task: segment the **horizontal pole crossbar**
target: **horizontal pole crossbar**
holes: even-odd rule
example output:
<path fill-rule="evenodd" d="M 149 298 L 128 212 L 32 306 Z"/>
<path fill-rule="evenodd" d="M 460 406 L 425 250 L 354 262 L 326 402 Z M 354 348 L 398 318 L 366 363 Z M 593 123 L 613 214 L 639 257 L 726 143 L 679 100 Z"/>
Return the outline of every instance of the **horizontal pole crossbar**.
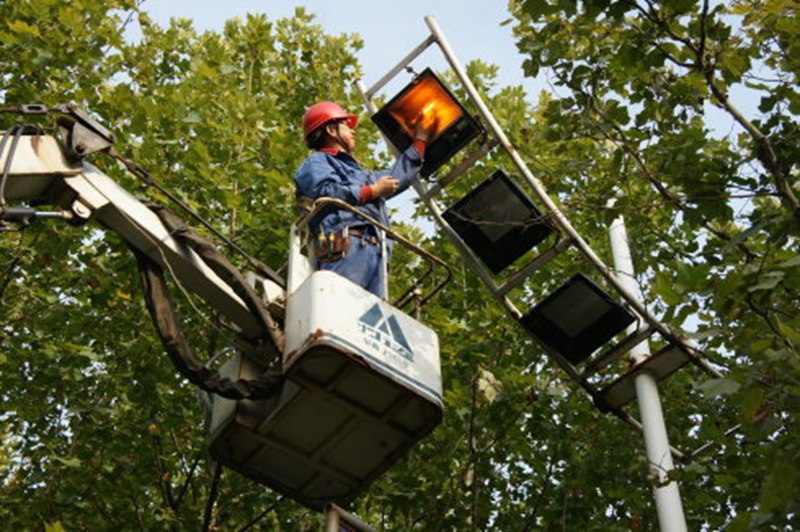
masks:
<path fill-rule="evenodd" d="M 401 71 L 432 44 L 436 41 L 435 35 L 431 34 L 408 54 L 393 68 L 364 93 L 366 98 L 370 99 L 379 91 Z"/>
<path fill-rule="evenodd" d="M 600 370 L 606 367 L 637 345 L 648 338 L 655 332 L 654 328 L 645 322 L 638 328 L 618 343 L 610 348 L 590 363 L 586 365 L 581 375 L 584 379 L 595 374 Z"/>

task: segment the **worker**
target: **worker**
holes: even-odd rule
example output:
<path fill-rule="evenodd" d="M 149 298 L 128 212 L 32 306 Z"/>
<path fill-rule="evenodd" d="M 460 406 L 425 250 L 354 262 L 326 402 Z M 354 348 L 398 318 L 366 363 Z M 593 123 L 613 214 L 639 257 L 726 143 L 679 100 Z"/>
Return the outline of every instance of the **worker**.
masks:
<path fill-rule="evenodd" d="M 309 107 L 303 118 L 303 128 L 306 144 L 315 151 L 301 165 L 295 174 L 296 194 L 298 199 L 307 198 L 314 200 L 324 197 L 336 198 L 356 207 L 362 212 L 387 226 L 390 224 L 385 200 L 407 189 L 422 167 L 426 146 L 436 126 L 436 117 L 431 113 L 417 117 L 414 141 L 388 170 L 374 172 L 366 171 L 353 156 L 356 143 L 355 129 L 357 124 L 357 116 L 348 113 L 335 102 L 321 102 Z M 378 229 L 360 217 L 346 210 L 332 208 L 324 210 L 312 222 L 312 228 L 319 241 L 317 257 L 319 269 L 332 271 L 341 275 L 382 298 L 386 299 L 382 257 L 382 247 L 389 255 L 390 245 L 382 246 Z"/>

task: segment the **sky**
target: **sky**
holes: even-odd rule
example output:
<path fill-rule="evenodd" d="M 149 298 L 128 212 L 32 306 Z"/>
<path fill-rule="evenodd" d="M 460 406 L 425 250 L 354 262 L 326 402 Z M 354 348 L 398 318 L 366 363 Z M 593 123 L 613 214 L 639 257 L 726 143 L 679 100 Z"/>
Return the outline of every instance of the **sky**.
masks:
<path fill-rule="evenodd" d="M 514 22 L 500 25 L 511 18 L 507 8 L 507 0 L 374 0 L 370 2 L 363 0 L 143 0 L 142 7 L 159 25 L 167 25 L 172 17 L 190 18 L 198 30 L 222 30 L 225 20 L 235 17 L 243 17 L 248 13 L 262 13 L 272 20 L 291 16 L 298 7 L 304 7 L 329 34 L 356 33 L 364 40 L 364 46 L 357 54 L 364 73 L 364 84 L 371 86 L 428 36 L 429 31 L 424 19 L 426 15 L 433 15 L 461 63 L 465 64 L 476 58 L 498 66 L 498 86 L 522 85 L 531 103 L 537 101 L 540 90 L 553 90 L 541 77 L 535 80 L 524 76 L 522 70 L 523 56 L 518 53 L 512 33 Z M 707 123 L 715 136 L 725 136 L 737 128 L 732 119 L 708 104 L 706 108 Z M 418 72 L 428 65 L 438 71 L 446 68 L 443 57 L 434 45 L 413 65 Z M 732 95 L 748 116 L 755 116 L 758 99 L 741 87 L 734 87 Z M 404 73 L 385 89 L 384 95 L 391 96 L 411 79 Z M 128 36 L 135 39 L 139 35 L 137 24 L 129 26 Z"/>
<path fill-rule="evenodd" d="M 292 16 L 296 8 L 302 6 L 316 17 L 316 21 L 328 34 L 358 33 L 364 41 L 364 48 L 356 53 L 364 71 L 364 82 L 368 87 L 379 79 L 428 36 L 429 31 L 424 19 L 426 15 L 433 15 L 463 65 L 475 58 L 499 66 L 499 85 L 523 85 L 530 94 L 536 95 L 541 87 L 536 82 L 523 76 L 521 65 L 523 58 L 517 51 L 512 34 L 512 23 L 501 27 L 501 22 L 510 18 L 505 0 L 407 0 L 403 1 L 375 0 L 371 2 L 359 0 L 145 0 L 142 6 L 159 25 L 167 25 L 172 16 L 192 19 L 197 30 L 221 30 L 225 20 L 236 16 L 243 17 L 248 13 L 262 13 L 272 20 Z M 444 64 L 441 54 L 434 53 L 432 47 L 420 60 L 418 72 L 428 65 L 439 71 Z M 408 75 L 387 87 L 388 91 L 401 88 L 409 79 Z"/>

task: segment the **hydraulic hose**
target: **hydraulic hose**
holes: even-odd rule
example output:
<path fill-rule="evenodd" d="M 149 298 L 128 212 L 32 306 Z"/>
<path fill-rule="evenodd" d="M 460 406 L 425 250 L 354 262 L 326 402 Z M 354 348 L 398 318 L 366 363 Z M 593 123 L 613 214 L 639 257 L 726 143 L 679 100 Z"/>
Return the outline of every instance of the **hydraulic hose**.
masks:
<path fill-rule="evenodd" d="M 279 392 L 283 379 L 281 375 L 268 373 L 255 380 L 240 379 L 236 380 L 221 376 L 216 370 L 209 368 L 196 357 L 195 351 L 187 339 L 173 305 L 162 267 L 156 262 L 138 249 L 132 248 L 137 260 L 146 306 L 169 357 L 179 372 L 191 382 L 206 391 L 231 399 L 265 399 Z M 163 207 L 152 208 L 172 232 L 172 236 L 198 253 L 214 272 L 221 277 L 242 300 L 263 325 L 264 340 L 271 343 L 275 352 L 281 352 L 283 339 L 278 328 L 257 295 L 234 266 L 227 261 L 211 244 L 185 225 L 178 217 Z"/>

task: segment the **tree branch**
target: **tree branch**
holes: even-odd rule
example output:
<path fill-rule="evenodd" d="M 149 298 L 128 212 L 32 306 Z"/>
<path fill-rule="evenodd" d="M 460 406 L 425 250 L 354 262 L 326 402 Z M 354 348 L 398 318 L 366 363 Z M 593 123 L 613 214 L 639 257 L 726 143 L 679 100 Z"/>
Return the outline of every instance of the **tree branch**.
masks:
<path fill-rule="evenodd" d="M 700 23 L 700 41 L 698 49 L 698 54 L 700 58 L 703 58 L 705 54 L 706 41 L 707 33 L 707 19 L 709 8 L 709 0 L 704 0 L 701 14 Z"/>
<path fill-rule="evenodd" d="M 672 33 L 667 24 L 654 15 L 654 19 L 664 31 L 668 32 L 672 37 L 683 42 L 695 53 L 697 68 L 704 76 L 709 89 L 716 100 L 716 106 L 727 112 L 747 132 L 757 145 L 755 156 L 772 176 L 778 191 L 798 222 L 800 222 L 800 202 L 791 187 L 783 171 L 781 162 L 769 137 L 744 116 L 731 102 L 726 93 L 720 87 L 714 79 L 715 64 L 707 62 L 705 58 L 706 40 L 706 29 L 709 5 L 708 0 L 704 0 L 702 12 L 700 16 L 700 45 L 696 48 Z"/>
<path fill-rule="evenodd" d="M 201 460 L 203 455 L 202 454 L 196 458 L 187 473 L 187 477 L 180 490 L 175 502 L 176 510 L 180 507 L 182 500 L 186 493 L 193 479 L 196 470 L 198 465 Z"/>
<path fill-rule="evenodd" d="M 477 481 L 477 469 L 476 464 L 477 460 L 476 451 L 475 418 L 477 411 L 477 399 L 478 379 L 480 368 L 476 364 L 472 385 L 472 391 L 470 417 L 469 424 L 469 436 L 470 464 L 467 470 L 472 469 L 471 482 L 471 487 L 472 495 L 470 503 L 471 507 L 470 515 L 471 525 L 473 528 L 477 527 L 477 496 L 478 492 Z"/>
<path fill-rule="evenodd" d="M 245 525 L 238 530 L 238 532 L 245 532 L 274 510 L 285 498 L 282 494 L 274 503 Z"/>
<path fill-rule="evenodd" d="M 648 180 L 664 198 L 682 210 L 686 210 L 685 200 L 672 194 L 651 171 L 638 153 L 630 147 L 630 142 L 625 133 L 616 123 L 608 118 L 597 105 L 594 95 L 583 93 L 591 104 L 591 109 L 616 131 L 620 138 L 613 136 L 598 124 L 591 124 L 607 139 L 630 156 Z M 732 238 L 723 231 L 715 228 L 704 220 L 702 226 L 712 234 L 724 241 L 728 241 Z M 756 256 L 746 245 L 740 243 L 736 246 L 744 253 L 748 261 L 753 260 Z"/>
<path fill-rule="evenodd" d="M 219 484 L 222 471 L 222 463 L 216 462 L 206 503 L 204 513 L 204 517 L 202 529 L 203 532 L 208 532 L 210 529 L 212 519 L 212 515 L 218 494 Z"/>
<path fill-rule="evenodd" d="M 5 293 L 12 280 L 15 271 L 23 259 L 24 253 L 23 245 L 24 241 L 25 232 L 22 230 L 17 247 L 17 252 L 5 272 L 3 282 L 0 288 L 0 307 L 2 306 Z M 43 233 L 40 231 L 35 235 L 30 244 L 29 247 L 35 244 Z"/>
<path fill-rule="evenodd" d="M 728 97 L 715 81 L 714 77 L 715 65 L 705 61 L 706 38 L 706 31 L 709 6 L 708 0 L 704 0 L 700 21 L 700 45 L 695 45 L 690 39 L 679 36 L 672 30 L 667 22 L 659 17 L 656 8 L 650 0 L 646 0 L 650 10 L 646 10 L 634 2 L 633 4 L 640 13 L 674 39 L 682 43 L 695 53 L 696 61 L 696 69 L 704 75 L 707 84 L 717 102 L 717 106 L 724 110 L 729 114 L 744 128 L 757 144 L 756 157 L 764 166 L 767 171 L 771 174 L 784 201 L 792 212 L 796 220 L 800 222 L 800 202 L 791 187 L 782 169 L 781 162 L 775 151 L 771 141 L 766 135 L 743 115 L 730 101 Z"/>
<path fill-rule="evenodd" d="M 556 462 L 555 457 L 559 452 L 560 448 L 557 447 L 548 461 L 546 476 L 540 484 L 541 487 L 535 503 L 525 520 L 525 525 L 522 532 L 526 532 L 531 529 L 531 527 L 535 525 L 535 519 L 538 513 L 539 506 L 544 499 L 547 492 L 550 486 L 555 462 Z"/>
<path fill-rule="evenodd" d="M 780 338 L 786 346 L 792 349 L 796 349 L 792 343 L 772 322 L 767 312 L 759 308 L 752 299 L 752 295 L 748 294 L 745 299 L 749 308 L 760 317 L 761 317 L 775 335 Z"/>
<path fill-rule="evenodd" d="M 686 46 L 696 54 L 698 50 L 697 46 L 689 39 L 685 37 L 681 37 L 672 30 L 667 22 L 659 17 L 655 5 L 650 0 L 646 0 L 650 11 L 644 9 L 635 2 L 631 4 L 644 16 L 650 21 L 661 29 L 676 41 L 680 42 Z"/>
<path fill-rule="evenodd" d="M 706 82 L 717 101 L 717 106 L 726 111 L 739 123 L 757 144 L 756 157 L 771 175 L 781 196 L 792 212 L 796 220 L 800 223 L 800 202 L 792 189 L 781 168 L 781 162 L 775 151 L 770 138 L 744 116 L 730 101 L 728 97 L 717 84 L 714 79 L 713 67 L 704 69 Z"/>
<path fill-rule="evenodd" d="M 144 531 L 145 529 L 144 524 L 142 519 L 141 510 L 136 499 L 130 491 L 127 494 L 129 499 L 132 503 L 137 520 L 138 525 L 140 530 Z"/>
<path fill-rule="evenodd" d="M 156 457 L 156 462 L 158 470 L 159 485 L 160 485 L 164 501 L 173 512 L 177 509 L 175 504 L 175 500 L 173 496 L 171 484 L 169 480 L 169 473 L 162 456 L 162 448 L 160 438 L 157 434 L 152 434 L 152 440 Z"/>

